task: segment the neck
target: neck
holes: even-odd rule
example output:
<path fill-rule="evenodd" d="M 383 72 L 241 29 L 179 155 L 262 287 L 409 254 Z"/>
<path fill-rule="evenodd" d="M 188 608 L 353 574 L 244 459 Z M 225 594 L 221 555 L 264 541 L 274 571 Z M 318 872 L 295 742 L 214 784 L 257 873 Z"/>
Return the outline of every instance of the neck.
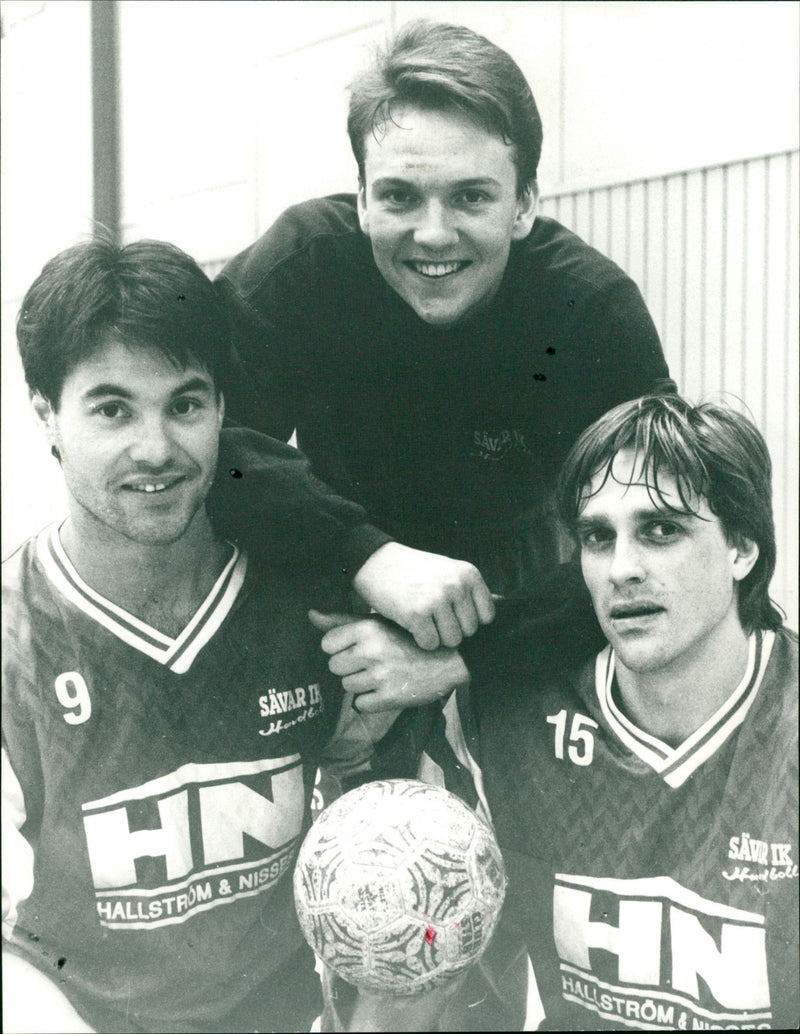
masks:
<path fill-rule="evenodd" d="M 64 550 L 81 578 L 96 591 L 118 606 L 166 634 L 175 636 L 183 629 L 207 595 L 224 566 L 228 552 L 224 544 L 216 540 L 206 514 L 203 510 L 198 512 L 186 532 L 174 542 L 151 544 L 136 542 L 119 535 L 98 534 L 96 528 L 88 529 L 73 514 L 62 527 L 60 537 Z"/>
<path fill-rule="evenodd" d="M 717 634 L 687 651 L 668 665 L 655 671 L 637 672 L 629 669 L 616 657 L 616 676 L 621 695 L 624 712 L 638 727 L 674 747 L 680 745 L 718 711 L 738 687 L 746 671 L 749 649 L 749 639 L 734 612 L 733 617 L 717 630 Z"/>

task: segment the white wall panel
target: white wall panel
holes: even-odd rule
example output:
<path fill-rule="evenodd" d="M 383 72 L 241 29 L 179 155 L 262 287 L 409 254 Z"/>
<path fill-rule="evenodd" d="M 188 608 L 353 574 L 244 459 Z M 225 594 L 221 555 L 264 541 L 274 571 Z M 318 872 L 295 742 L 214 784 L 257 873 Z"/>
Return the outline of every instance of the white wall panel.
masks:
<path fill-rule="evenodd" d="M 369 57 L 369 47 L 385 36 L 384 22 L 377 22 L 364 28 L 304 48 L 259 65 L 254 74 L 254 95 L 262 99 L 254 108 L 255 168 L 257 210 L 253 238 L 263 232 L 286 207 L 312 197 L 341 192 L 355 192 L 357 185 L 357 168 L 346 131 L 347 109 L 347 87 L 355 72 Z"/>
<path fill-rule="evenodd" d="M 388 26 L 391 14 L 391 4 L 382 0 L 266 0 L 253 0 L 242 5 L 252 7 L 252 23 L 249 53 L 256 62 L 266 61 L 354 33 L 376 25 Z M 320 94 L 328 88 L 327 68 L 321 68 L 315 78 Z M 349 66 L 341 70 L 345 76 L 352 74 L 355 66 Z M 228 7 L 231 0 L 216 0 L 222 8 Z M 286 95 L 281 96 L 285 104 L 291 99 Z"/>
<path fill-rule="evenodd" d="M 81 234 L 92 231 L 92 191 L 90 37 L 90 4 L 84 0 L 67 0 L 59 4 L 21 4 L 19 18 L 5 9 L 0 72 L 2 115 L 0 122 L 2 157 L 2 249 L 2 299 L 20 298 L 45 261 Z"/>
<path fill-rule="evenodd" d="M 665 273 L 662 283 L 664 322 L 662 326 L 662 336 L 672 372 L 679 385 L 685 386 L 686 304 L 686 270 L 687 226 L 685 201 L 686 183 L 685 174 L 665 180 L 664 216 L 663 225 L 665 256 Z"/>
<path fill-rule="evenodd" d="M 548 190 L 566 183 L 645 177 L 798 147 L 798 19 L 800 8 L 796 3 L 735 0 L 690 1 L 563 2 L 564 98 L 560 136 L 563 149 L 561 182 L 547 182 Z M 517 19 L 537 19 L 537 4 L 508 4 Z"/>
<path fill-rule="evenodd" d="M 386 35 L 389 7 L 383 2 L 251 2 L 247 0 L 209 0 L 203 3 L 177 3 L 171 0 L 144 4 L 128 0 L 120 4 L 123 180 L 123 229 L 126 240 L 146 235 L 171 239 L 204 263 L 225 259 L 251 243 L 287 205 L 313 195 L 355 189 L 356 171 L 347 140 L 345 87 L 366 58 L 365 44 Z"/>
<path fill-rule="evenodd" d="M 703 247 L 701 287 L 701 329 L 697 344 L 702 359 L 701 378 L 706 385 L 721 384 L 725 375 L 726 340 L 723 331 L 723 319 L 726 294 L 724 274 L 723 245 L 725 232 L 726 214 L 724 207 L 723 186 L 724 170 L 717 168 L 704 173 L 704 186 L 702 203 Z M 719 261 L 709 261 L 709 249 L 713 250 L 716 245 Z"/>
<path fill-rule="evenodd" d="M 663 245 L 666 184 L 662 178 L 644 182 L 646 201 L 642 226 L 643 232 L 643 247 L 645 259 L 644 273 L 641 282 L 637 281 L 643 293 L 647 298 L 649 310 L 656 326 L 663 327 L 666 320 L 666 297 L 667 259 Z"/>
<path fill-rule="evenodd" d="M 704 296 L 706 247 L 704 197 L 704 173 L 694 172 L 682 177 L 683 183 L 683 262 L 682 277 L 683 293 L 681 301 L 683 361 L 682 385 L 705 385 L 703 348 L 705 311 Z"/>
<path fill-rule="evenodd" d="M 744 360 L 746 343 L 745 332 L 746 292 L 744 288 L 747 276 L 746 245 L 745 229 L 747 212 L 745 200 L 746 166 L 738 165 L 724 170 L 725 224 L 721 247 L 722 251 L 724 308 L 722 340 L 724 344 L 724 365 L 726 381 L 731 391 L 742 397 L 746 385 Z"/>
<path fill-rule="evenodd" d="M 249 77 L 253 47 L 253 4 L 246 2 L 177 3 L 170 0 L 119 4 L 122 201 L 122 233 L 127 241 L 147 236 L 171 240 L 201 260 L 235 252 L 250 242 L 253 232 L 252 134 Z"/>

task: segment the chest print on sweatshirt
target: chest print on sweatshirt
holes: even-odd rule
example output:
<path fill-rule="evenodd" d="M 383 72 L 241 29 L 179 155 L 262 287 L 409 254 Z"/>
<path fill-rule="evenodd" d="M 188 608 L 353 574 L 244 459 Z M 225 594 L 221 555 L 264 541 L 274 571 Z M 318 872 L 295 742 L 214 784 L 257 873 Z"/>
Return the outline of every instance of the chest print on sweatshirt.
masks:
<path fill-rule="evenodd" d="M 472 455 L 486 462 L 498 462 L 512 453 L 530 455 L 524 434 L 516 428 L 495 428 L 493 429 L 477 429 L 472 432 L 471 451 Z"/>

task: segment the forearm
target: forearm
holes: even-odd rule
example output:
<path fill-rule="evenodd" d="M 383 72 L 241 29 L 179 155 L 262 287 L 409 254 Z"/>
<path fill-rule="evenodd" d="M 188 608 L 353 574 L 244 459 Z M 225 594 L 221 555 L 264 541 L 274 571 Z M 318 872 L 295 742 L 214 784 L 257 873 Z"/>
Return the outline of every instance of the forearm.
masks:
<path fill-rule="evenodd" d="M 358 592 L 375 611 L 410 632 L 420 647 L 431 651 L 439 646 L 456 647 L 464 636 L 473 635 L 479 626 L 491 622 L 495 614 L 493 598 L 478 569 L 464 561 L 414 549 L 397 542 L 387 542 L 372 554 L 356 573 L 353 584 Z"/>
<path fill-rule="evenodd" d="M 80 1016 L 66 996 L 52 979 L 20 956 L 4 947 L 2 955 L 3 973 L 2 989 L 3 993 L 3 1030 L 8 1034 L 85 1034 L 94 1030 Z"/>
<path fill-rule="evenodd" d="M 324 633 L 321 648 L 330 655 L 329 667 L 332 673 L 342 678 L 342 685 L 346 692 L 356 694 L 351 707 L 362 715 L 376 720 L 383 712 L 396 713 L 396 709 L 414 708 L 445 699 L 453 690 L 469 681 L 469 673 L 459 653 L 453 648 L 422 650 L 405 630 L 378 618 L 359 618 L 354 615 L 321 613 L 313 610 L 308 614 L 313 624 Z M 388 725 L 381 728 L 381 736 Z"/>

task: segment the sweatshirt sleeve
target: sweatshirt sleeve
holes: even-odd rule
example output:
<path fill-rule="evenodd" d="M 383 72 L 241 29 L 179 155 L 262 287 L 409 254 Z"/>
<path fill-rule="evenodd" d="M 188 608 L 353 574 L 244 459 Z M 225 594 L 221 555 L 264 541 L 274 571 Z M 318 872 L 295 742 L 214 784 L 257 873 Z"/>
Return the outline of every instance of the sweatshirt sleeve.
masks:
<path fill-rule="evenodd" d="M 295 429 L 295 385 L 286 382 L 276 355 L 287 331 L 276 326 L 266 314 L 261 312 L 246 299 L 224 271 L 215 282 L 215 287 L 225 310 L 230 336 L 230 361 L 224 385 L 226 413 L 235 423 L 287 442 Z"/>
<path fill-rule="evenodd" d="M 595 325 L 600 338 L 600 352 L 608 358 L 602 369 L 601 387 L 611 405 L 647 394 L 677 389 L 671 378 L 658 333 L 640 291 L 634 282 L 626 277 L 598 299 L 599 309 L 587 315 Z"/>
<path fill-rule="evenodd" d="M 240 540 L 250 553 L 267 559 L 320 566 L 319 575 L 352 578 L 367 559 L 392 537 L 370 524 L 363 507 L 340 496 L 314 475 L 306 455 L 286 444 L 291 436 L 305 387 L 300 357 L 309 338 L 310 314 L 316 304 L 313 269 L 303 244 L 315 226 L 315 206 L 304 205 L 283 214 L 266 234 L 230 262 L 214 282 L 228 319 L 233 357 L 223 385 L 228 423 L 221 436 L 218 474 L 207 504 L 213 523 L 226 537 Z"/>
<path fill-rule="evenodd" d="M 588 284 L 576 273 L 559 278 L 556 269 L 542 287 L 541 334 L 554 343 L 553 378 L 549 380 L 548 411 L 543 421 L 548 429 L 547 447 L 542 449 L 540 462 L 551 478 L 557 475 L 570 448 L 584 430 L 612 408 L 622 403 L 648 394 L 675 391 L 658 333 L 638 288 L 632 280 L 603 259 L 597 284 Z"/>
<path fill-rule="evenodd" d="M 296 448 L 246 428 L 224 428 L 221 435 L 217 475 L 207 501 L 207 509 L 213 524 L 221 535 L 239 541 L 253 554 L 274 562 L 320 564 L 325 575 L 336 575 L 351 579 L 370 555 L 392 538 L 367 522 L 364 508 L 337 495 L 313 475 L 308 459 Z"/>

